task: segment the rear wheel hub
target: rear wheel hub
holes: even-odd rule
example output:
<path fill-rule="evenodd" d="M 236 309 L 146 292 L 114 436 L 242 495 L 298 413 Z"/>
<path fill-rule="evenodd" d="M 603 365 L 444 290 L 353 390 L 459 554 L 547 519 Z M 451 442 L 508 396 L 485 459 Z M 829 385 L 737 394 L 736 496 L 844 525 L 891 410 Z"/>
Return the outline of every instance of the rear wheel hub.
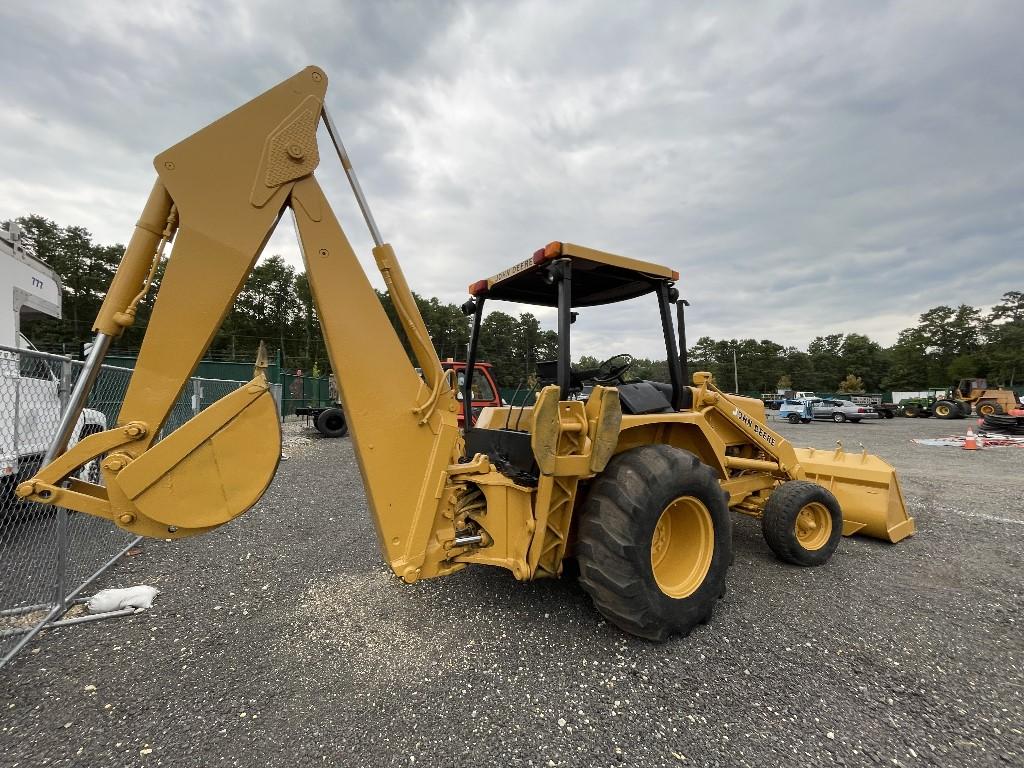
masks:
<path fill-rule="evenodd" d="M 714 550 L 714 529 L 709 511 L 701 501 L 690 495 L 674 499 L 662 513 L 654 530 L 651 543 L 651 564 L 657 585 L 664 594 L 677 599 L 688 597 L 702 584 L 709 570 Z"/>

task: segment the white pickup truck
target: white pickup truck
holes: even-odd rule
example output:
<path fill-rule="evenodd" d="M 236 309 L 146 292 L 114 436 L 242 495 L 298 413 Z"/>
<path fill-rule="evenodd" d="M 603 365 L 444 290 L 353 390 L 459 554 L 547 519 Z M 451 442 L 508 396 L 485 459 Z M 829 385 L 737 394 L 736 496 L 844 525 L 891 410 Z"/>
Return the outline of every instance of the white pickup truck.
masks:
<path fill-rule="evenodd" d="M 14 507 L 13 489 L 17 483 L 32 476 L 38 468 L 57 430 L 61 415 L 60 388 L 60 361 L 14 351 L 35 349 L 20 331 L 21 319 L 36 313 L 57 318 L 61 316 L 61 284 L 57 275 L 44 264 L 28 255 L 20 244 L 20 233 L 16 224 L 11 222 L 9 230 L 0 229 L 0 368 L 0 514 Z M 85 409 L 79 419 L 70 441 L 72 445 L 86 435 L 107 429 L 107 420 L 103 413 L 93 409 Z M 97 480 L 98 468 L 90 465 L 79 472 L 83 478 Z"/>

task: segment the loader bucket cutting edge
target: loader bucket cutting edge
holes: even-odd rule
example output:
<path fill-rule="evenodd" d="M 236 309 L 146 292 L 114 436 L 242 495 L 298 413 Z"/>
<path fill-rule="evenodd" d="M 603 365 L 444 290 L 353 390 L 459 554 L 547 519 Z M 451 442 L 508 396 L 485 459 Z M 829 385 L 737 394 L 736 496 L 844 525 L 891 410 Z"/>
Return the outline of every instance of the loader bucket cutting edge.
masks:
<path fill-rule="evenodd" d="M 914 519 L 908 515 L 898 480 L 894 468 L 878 457 L 870 454 L 834 452 L 811 449 L 795 449 L 799 463 L 808 481 L 814 482 L 830 490 L 840 503 L 844 522 L 843 535 L 861 534 L 895 543 L 913 534 L 916 530 Z"/>

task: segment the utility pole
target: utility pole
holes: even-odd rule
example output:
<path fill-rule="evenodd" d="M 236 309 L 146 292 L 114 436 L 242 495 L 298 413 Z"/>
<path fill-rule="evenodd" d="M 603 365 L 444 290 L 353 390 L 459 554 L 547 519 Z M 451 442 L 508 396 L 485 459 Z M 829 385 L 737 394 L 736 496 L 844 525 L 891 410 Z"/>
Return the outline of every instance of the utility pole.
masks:
<path fill-rule="evenodd" d="M 738 395 L 739 394 L 738 379 L 738 370 L 737 363 L 736 350 L 734 347 L 732 351 L 733 356 L 734 372 L 734 393 Z"/>

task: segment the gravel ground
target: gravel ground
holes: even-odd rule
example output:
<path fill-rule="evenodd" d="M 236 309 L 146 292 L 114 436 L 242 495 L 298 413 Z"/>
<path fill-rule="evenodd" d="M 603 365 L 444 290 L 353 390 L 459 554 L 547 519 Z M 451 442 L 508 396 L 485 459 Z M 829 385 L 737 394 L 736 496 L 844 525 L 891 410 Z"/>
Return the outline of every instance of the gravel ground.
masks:
<path fill-rule="evenodd" d="M 1002 448 L 976 452 L 917 446 L 909 438 L 961 431 L 966 423 L 899 419 L 882 423 L 778 425 L 798 445 L 863 444 L 896 465 L 919 533 L 896 547 L 864 538 L 845 539 L 828 567 L 797 569 L 773 560 L 754 520 L 738 519 L 729 591 L 710 624 L 686 638 L 657 646 L 625 635 L 601 620 L 575 582 L 518 583 L 501 570 L 478 568 L 436 581 L 403 586 L 381 564 L 349 440 L 306 440 L 291 427 L 290 456 L 257 510 L 209 535 L 176 543 L 153 542 L 104 577 L 98 587 L 149 583 L 163 590 L 152 610 L 130 617 L 47 632 L 1 673 L 0 765 L 181 766 L 447 766 L 516 765 L 532 766 L 1021 765 L 1024 761 L 1022 596 L 1024 592 L 1024 449 Z"/>

